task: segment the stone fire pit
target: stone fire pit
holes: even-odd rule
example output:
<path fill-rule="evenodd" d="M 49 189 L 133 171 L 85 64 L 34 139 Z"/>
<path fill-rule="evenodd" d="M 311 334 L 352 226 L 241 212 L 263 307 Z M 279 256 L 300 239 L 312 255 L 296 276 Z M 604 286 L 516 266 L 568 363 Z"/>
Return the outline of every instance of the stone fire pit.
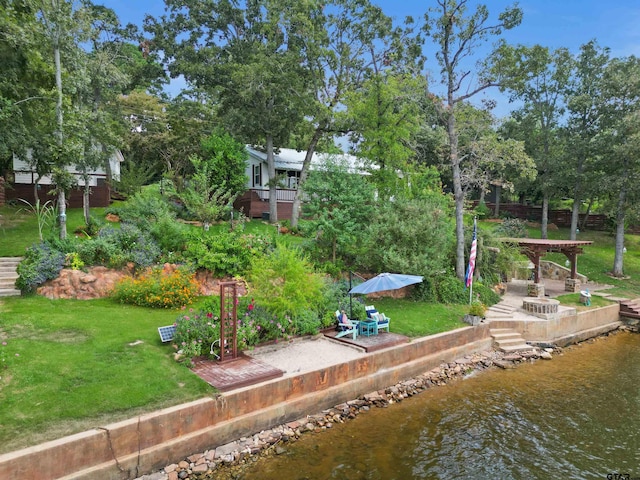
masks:
<path fill-rule="evenodd" d="M 545 298 L 537 298 L 531 297 L 523 299 L 523 309 L 527 312 L 536 315 L 540 315 L 544 316 L 557 313 L 560 302 L 557 300 Z"/>

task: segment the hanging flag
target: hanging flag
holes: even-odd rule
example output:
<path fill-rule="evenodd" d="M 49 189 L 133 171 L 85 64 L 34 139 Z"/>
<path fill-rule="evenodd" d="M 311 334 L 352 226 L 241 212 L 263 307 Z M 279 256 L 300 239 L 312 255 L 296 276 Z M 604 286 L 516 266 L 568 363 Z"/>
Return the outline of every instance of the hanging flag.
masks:
<path fill-rule="evenodd" d="M 473 275 L 474 271 L 477 252 L 477 229 L 476 220 L 474 217 L 474 223 L 473 234 L 470 253 L 469 262 L 465 277 L 465 285 L 467 288 L 471 286 L 473 282 Z"/>

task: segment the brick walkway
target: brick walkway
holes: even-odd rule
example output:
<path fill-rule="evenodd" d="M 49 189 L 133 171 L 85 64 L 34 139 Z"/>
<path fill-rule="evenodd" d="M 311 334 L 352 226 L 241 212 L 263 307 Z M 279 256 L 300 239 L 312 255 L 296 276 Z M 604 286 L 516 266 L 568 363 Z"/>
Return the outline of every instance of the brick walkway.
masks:
<path fill-rule="evenodd" d="M 214 360 L 204 359 L 193 360 L 194 365 L 193 370 L 196 374 L 208 383 L 223 392 L 255 384 L 283 376 L 283 371 L 240 353 L 239 358 L 221 363 Z"/>

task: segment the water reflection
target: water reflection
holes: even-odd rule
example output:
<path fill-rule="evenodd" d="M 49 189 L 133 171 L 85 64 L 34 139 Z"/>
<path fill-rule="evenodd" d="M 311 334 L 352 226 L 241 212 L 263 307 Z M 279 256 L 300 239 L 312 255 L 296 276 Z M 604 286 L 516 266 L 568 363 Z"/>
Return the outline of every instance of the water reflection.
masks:
<path fill-rule="evenodd" d="M 606 478 L 609 473 L 629 473 L 631 477 L 640 477 L 640 335 L 622 333 L 573 348 L 549 361 L 540 361 L 510 370 L 492 370 L 445 387 L 435 388 L 385 409 L 373 409 L 355 420 L 317 435 L 307 434 L 299 441 L 286 447 L 286 453 L 275 458 L 261 460 L 244 473 L 242 478 L 261 479 L 382 479 L 482 478 L 545 479 L 560 476 L 564 479 Z"/>

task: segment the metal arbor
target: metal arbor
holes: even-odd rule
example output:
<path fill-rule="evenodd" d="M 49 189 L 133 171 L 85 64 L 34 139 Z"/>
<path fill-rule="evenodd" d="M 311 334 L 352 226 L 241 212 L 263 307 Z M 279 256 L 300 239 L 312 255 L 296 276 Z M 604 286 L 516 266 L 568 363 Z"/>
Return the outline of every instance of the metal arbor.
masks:
<path fill-rule="evenodd" d="M 220 303 L 221 309 L 220 322 L 220 361 L 222 362 L 234 359 L 238 357 L 237 346 L 237 305 L 238 301 L 237 282 L 222 282 L 220 285 Z"/>

